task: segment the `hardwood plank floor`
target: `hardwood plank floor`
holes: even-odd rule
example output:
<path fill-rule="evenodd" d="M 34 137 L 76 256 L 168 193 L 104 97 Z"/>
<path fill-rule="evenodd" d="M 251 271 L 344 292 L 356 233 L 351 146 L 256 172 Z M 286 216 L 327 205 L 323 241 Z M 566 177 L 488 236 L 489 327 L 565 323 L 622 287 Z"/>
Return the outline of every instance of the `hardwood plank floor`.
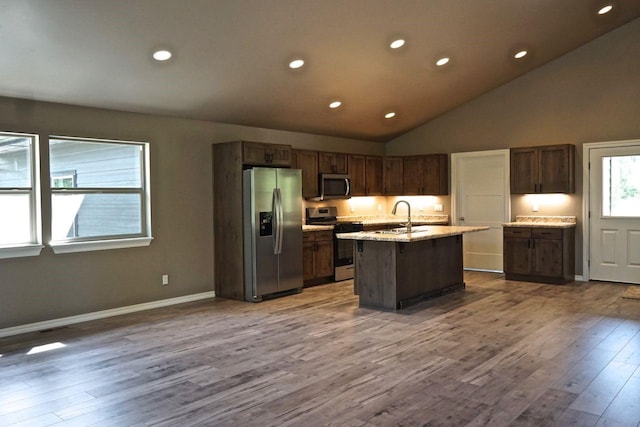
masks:
<path fill-rule="evenodd" d="M 309 288 L 300 294 L 255 304 L 213 299 L 83 323 L 50 331 L 0 339 L 0 426 L 202 426 L 389 426 L 393 425 L 468 426 L 640 426 L 640 301 L 620 298 L 627 285 L 594 282 L 553 285 L 506 281 L 501 274 L 465 272 L 466 290 L 412 306 L 399 312 L 385 312 L 359 308 L 350 281 Z M 53 342 L 65 343 L 66 347 L 27 356 L 32 347 Z"/>

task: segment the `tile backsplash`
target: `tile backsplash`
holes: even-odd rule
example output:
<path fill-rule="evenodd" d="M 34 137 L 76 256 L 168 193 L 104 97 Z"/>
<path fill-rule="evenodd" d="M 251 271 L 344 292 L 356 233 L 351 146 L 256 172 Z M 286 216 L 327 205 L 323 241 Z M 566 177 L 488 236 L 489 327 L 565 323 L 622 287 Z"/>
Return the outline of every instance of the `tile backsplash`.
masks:
<path fill-rule="evenodd" d="M 354 197 L 344 200 L 331 200 L 319 202 L 305 200 L 302 204 L 302 216 L 304 219 L 306 207 L 336 206 L 338 211 L 338 216 L 368 215 L 379 215 L 383 216 L 390 215 L 394 204 L 399 200 L 405 200 L 410 203 L 412 215 L 442 214 L 449 215 L 450 200 L 450 196 L 373 196 L 371 197 Z M 406 205 L 401 205 L 398 209 L 398 214 L 406 215 Z M 442 211 L 436 211 L 437 205 L 442 205 Z"/>

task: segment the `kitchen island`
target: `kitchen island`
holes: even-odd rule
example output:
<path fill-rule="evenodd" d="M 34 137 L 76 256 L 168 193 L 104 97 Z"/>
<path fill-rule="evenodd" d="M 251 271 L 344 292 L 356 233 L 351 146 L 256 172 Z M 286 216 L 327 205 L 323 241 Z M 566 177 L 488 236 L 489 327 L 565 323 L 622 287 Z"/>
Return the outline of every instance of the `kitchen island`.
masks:
<path fill-rule="evenodd" d="M 336 238 L 354 240 L 355 264 L 354 292 L 359 295 L 359 306 L 390 310 L 398 310 L 418 301 L 435 297 L 464 288 L 462 238 L 463 233 L 487 230 L 489 227 L 445 226 L 414 226 L 411 232 L 407 234 L 406 229 L 399 229 L 336 234 Z"/>

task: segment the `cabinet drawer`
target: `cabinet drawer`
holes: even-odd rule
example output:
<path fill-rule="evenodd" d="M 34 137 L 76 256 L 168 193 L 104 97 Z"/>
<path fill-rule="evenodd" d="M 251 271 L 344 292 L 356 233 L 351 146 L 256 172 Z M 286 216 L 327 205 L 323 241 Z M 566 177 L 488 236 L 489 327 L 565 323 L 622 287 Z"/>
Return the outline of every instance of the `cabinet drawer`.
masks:
<path fill-rule="evenodd" d="M 524 227 L 505 227 L 503 230 L 503 237 L 519 238 L 523 238 L 527 239 L 532 237 L 532 229 Z"/>
<path fill-rule="evenodd" d="M 315 232 L 309 231 L 305 232 L 303 232 L 303 243 L 307 243 L 314 242 L 315 240 Z"/>
<path fill-rule="evenodd" d="M 333 238 L 333 231 L 329 230 L 325 231 L 321 231 L 315 232 L 315 240 L 317 241 L 321 241 L 332 240 Z"/>
<path fill-rule="evenodd" d="M 562 229 L 558 228 L 533 228 L 532 231 L 532 237 L 538 239 L 562 239 Z"/>

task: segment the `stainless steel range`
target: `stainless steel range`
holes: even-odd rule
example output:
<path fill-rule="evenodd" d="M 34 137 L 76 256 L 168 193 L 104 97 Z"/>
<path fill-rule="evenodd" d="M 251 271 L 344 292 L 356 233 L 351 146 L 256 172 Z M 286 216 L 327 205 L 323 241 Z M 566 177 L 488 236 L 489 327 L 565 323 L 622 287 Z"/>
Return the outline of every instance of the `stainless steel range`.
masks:
<path fill-rule="evenodd" d="M 339 281 L 350 279 L 354 277 L 354 246 L 353 241 L 349 240 L 336 239 L 335 234 L 340 233 L 363 231 L 363 223 L 355 221 L 337 221 L 337 207 L 328 207 L 306 208 L 306 223 L 312 225 L 334 225 L 334 280 Z"/>

